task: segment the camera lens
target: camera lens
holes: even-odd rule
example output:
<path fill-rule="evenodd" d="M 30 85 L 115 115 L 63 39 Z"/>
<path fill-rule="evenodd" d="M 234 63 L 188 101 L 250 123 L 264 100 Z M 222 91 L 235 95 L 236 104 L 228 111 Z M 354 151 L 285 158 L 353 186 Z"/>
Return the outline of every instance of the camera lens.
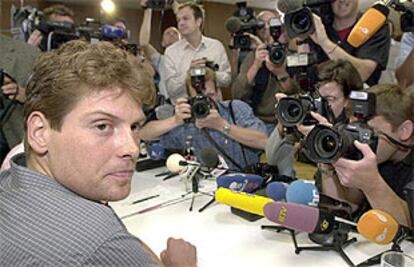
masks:
<path fill-rule="evenodd" d="M 304 115 L 304 111 L 300 100 L 290 97 L 285 97 L 287 98 L 282 98 L 277 105 L 276 114 L 281 124 L 285 126 L 285 127 L 289 127 L 293 126 L 297 124 L 303 119 Z"/>
<path fill-rule="evenodd" d="M 342 155 L 342 139 L 338 132 L 334 129 L 323 125 L 315 126 L 306 138 L 305 143 L 305 147 L 308 155 L 314 162 L 321 163 L 327 163 L 331 162 Z"/>
<path fill-rule="evenodd" d="M 283 48 L 284 47 L 274 47 L 270 49 L 269 53 L 270 59 L 273 64 L 279 64 L 283 63 L 285 55 Z"/>
<path fill-rule="evenodd" d="M 292 22 L 292 28 L 298 33 L 296 34 L 301 34 L 305 33 L 310 30 L 311 24 L 311 19 L 307 13 L 304 13 L 300 12 L 293 17 Z"/>

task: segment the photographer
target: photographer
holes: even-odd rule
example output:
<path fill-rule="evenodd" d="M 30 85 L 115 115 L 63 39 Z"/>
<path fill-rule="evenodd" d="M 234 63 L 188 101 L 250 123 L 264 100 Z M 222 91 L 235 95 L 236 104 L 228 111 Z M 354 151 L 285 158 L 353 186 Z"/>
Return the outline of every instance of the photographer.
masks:
<path fill-rule="evenodd" d="M 59 22 L 65 22 L 69 23 L 74 24 L 74 12 L 70 9 L 67 7 L 63 5 L 52 5 L 44 10 L 43 12 L 44 16 L 44 19 L 48 21 Z M 41 43 L 43 38 L 43 34 L 38 30 L 36 28 L 31 34 L 28 40 L 27 39 L 27 43 L 38 48 Z"/>
<path fill-rule="evenodd" d="M 165 67 L 166 73 L 165 77 L 168 94 L 174 104 L 178 98 L 186 96 L 186 87 L 185 82 L 187 72 L 192 65 L 203 64 L 207 61 L 212 61 L 219 65 L 219 69 L 216 73 L 216 80 L 218 88 L 218 93 L 221 100 L 221 87 L 225 87 L 229 85 L 231 81 L 231 71 L 229 61 L 223 45 L 220 41 L 202 35 L 202 31 L 205 17 L 203 8 L 200 5 L 190 2 L 179 5 L 176 14 L 178 28 L 182 37 L 183 38 L 168 47 L 165 52 Z"/>
<path fill-rule="evenodd" d="M 241 65 L 240 71 L 232 85 L 232 94 L 233 98 L 242 100 L 250 104 L 256 116 L 265 122 L 269 133 L 273 130 L 275 122 L 274 109 L 276 102 L 274 98 L 275 93 L 282 92 L 289 94 L 297 92 L 298 88 L 291 78 L 285 67 L 285 61 L 275 65 L 270 59 L 267 47 L 275 41 L 284 46 L 284 53 L 287 53 L 287 48 L 289 42 L 286 33 L 281 25 L 279 29 L 280 33 L 275 39 L 271 36 L 269 28 L 269 23 L 272 18 L 276 17 L 275 13 L 268 11 L 263 11 L 257 17 L 257 19 L 263 20 L 266 26 L 257 32 L 260 39 L 256 36 L 250 35 L 252 41 L 257 45 L 256 49 L 248 54 Z"/>
<path fill-rule="evenodd" d="M 151 27 L 152 13 L 152 9 L 146 7 L 148 0 L 141 0 L 141 5 L 144 9 L 144 15 L 142 23 L 140 28 L 139 43 L 141 47 L 146 58 L 151 62 L 159 76 L 158 88 L 161 94 L 168 98 L 168 95 L 165 82 L 165 59 L 163 55 L 153 47 L 150 43 Z M 176 42 L 180 39 L 180 34 L 177 28 L 173 27 L 169 27 L 164 30 L 162 35 L 162 39 L 161 44 L 162 48 L 165 49 Z"/>
<path fill-rule="evenodd" d="M 348 121 L 346 110 L 348 104 L 351 91 L 357 91 L 362 89 L 363 85 L 362 81 L 355 67 L 350 62 L 342 60 L 330 60 L 317 65 L 317 72 L 318 84 L 316 85 L 319 95 L 326 99 L 333 113 L 336 123 L 347 123 Z M 294 164 L 294 148 L 292 144 L 286 142 L 286 138 L 283 125 L 279 122 L 277 126 L 268 139 L 265 150 L 268 163 L 278 167 L 280 174 L 295 177 Z M 308 126 L 298 125 L 298 129 L 305 134 L 314 126 Z M 287 95 L 282 94 L 277 94 L 275 97 L 278 101 Z M 317 117 L 319 114 L 312 114 Z"/>
<path fill-rule="evenodd" d="M 368 125 L 379 134 L 378 145 L 375 152 L 366 144 L 357 141 L 353 144 L 363 155 L 362 160 L 353 160 L 342 158 L 332 163 L 333 169 L 326 168 L 322 175 L 322 191 L 326 194 L 338 199 L 347 201 L 353 205 L 354 209 L 362 208 L 366 203 L 373 208 L 380 209 L 390 214 L 402 225 L 410 226 L 409 211 L 402 192 L 405 185 L 414 179 L 413 145 L 414 141 L 414 95 L 400 86 L 388 84 L 372 86 L 368 91 L 376 94 L 376 115 L 368 121 Z"/>
<path fill-rule="evenodd" d="M 348 36 L 356 23 L 361 16 L 358 12 L 359 0 L 338 0 L 331 3 L 333 15 L 333 22 L 324 24 L 319 16 L 314 15 L 315 30 L 310 36 L 314 43 L 311 43 L 311 51 L 316 51 L 318 55 L 318 62 L 322 62 L 331 59 L 342 59 L 350 61 L 358 71 L 363 81 L 370 86 L 377 84 L 380 78 L 382 70 L 386 68 L 390 46 L 390 34 L 387 22 L 380 28 L 376 34 L 358 48 L 352 47 L 347 41 Z"/>
<path fill-rule="evenodd" d="M 193 107 L 189 103 L 189 99 L 183 98 L 178 98 L 175 108 L 175 115 L 167 119 L 155 121 L 151 121 L 143 127 L 140 137 L 144 140 L 152 140 L 160 138 L 161 142 L 165 147 L 184 150 L 186 147 L 186 140 L 187 136 L 192 136 L 196 156 L 199 157 L 201 149 L 208 146 L 213 147 L 222 155 L 232 170 L 241 169 L 248 165 L 259 162 L 259 152 L 264 149 L 267 138 L 266 130 L 263 122 L 253 115 L 251 108 L 245 103 L 239 100 L 225 101 L 220 101 L 219 93 L 215 85 L 216 81 L 216 74 L 209 68 L 205 68 L 205 85 L 201 92 L 196 90 L 192 85 L 191 76 L 187 75 L 187 86 L 188 94 L 192 99 L 203 98 L 207 97 L 208 101 L 207 114 L 197 114 L 200 112 L 195 112 L 193 100 Z"/>
<path fill-rule="evenodd" d="M 2 93 L 0 95 L 0 112 L 1 116 L 0 125 L 0 162 L 2 162 L 8 151 L 22 141 L 24 133 L 23 112 L 23 104 L 26 99 L 26 90 L 25 86 L 31 72 L 34 61 L 40 54 L 40 50 L 25 43 L 5 36 L 0 34 L 0 50 L 2 54 L 0 57 L 0 69 L 2 69 L 3 74 L 0 81 L 0 88 Z"/>

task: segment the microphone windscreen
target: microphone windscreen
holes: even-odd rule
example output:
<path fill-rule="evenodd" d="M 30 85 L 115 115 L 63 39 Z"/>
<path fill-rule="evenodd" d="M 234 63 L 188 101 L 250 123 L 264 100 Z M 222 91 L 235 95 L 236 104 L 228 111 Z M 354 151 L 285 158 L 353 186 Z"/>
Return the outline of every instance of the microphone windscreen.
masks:
<path fill-rule="evenodd" d="M 391 243 L 397 234 L 399 227 L 398 222 L 390 215 L 380 210 L 372 209 L 363 214 L 360 218 L 357 225 L 357 229 L 359 233 L 369 240 L 375 243 L 380 244 L 387 244 Z"/>
<path fill-rule="evenodd" d="M 353 47 L 358 48 L 367 41 L 383 26 L 386 21 L 389 11 L 388 7 L 381 4 L 376 4 L 365 12 L 358 21 L 353 28 L 347 39 L 348 43 L 352 45 Z"/>
<path fill-rule="evenodd" d="M 162 144 L 158 142 L 153 142 L 155 143 L 151 143 L 147 144 L 147 152 L 151 159 L 154 160 L 160 160 L 164 158 L 164 148 Z"/>
<path fill-rule="evenodd" d="M 277 8 L 280 12 L 285 13 L 295 10 L 299 9 L 299 8 L 303 7 L 304 1 L 305 0 L 278 0 L 277 4 Z"/>
<path fill-rule="evenodd" d="M 264 209 L 264 213 L 265 217 L 271 221 L 290 229 L 311 233 L 312 233 L 317 229 L 319 218 L 319 209 L 307 206 L 292 203 L 278 202 L 272 202 L 265 205 Z"/>
<path fill-rule="evenodd" d="M 286 200 L 286 193 L 288 186 L 288 184 L 287 183 L 279 182 L 272 182 L 268 184 L 266 188 L 266 194 L 267 196 L 275 201 L 279 201 Z"/>
<path fill-rule="evenodd" d="M 166 162 L 166 166 L 169 171 L 173 173 L 177 173 L 187 167 L 185 167 L 180 165 L 180 161 L 185 161 L 185 158 L 181 155 L 177 153 L 174 153 L 168 157 Z"/>
<path fill-rule="evenodd" d="M 200 152 L 200 160 L 203 166 L 209 167 L 210 168 L 214 168 L 218 166 L 219 160 L 217 152 L 213 149 L 203 148 Z"/>
<path fill-rule="evenodd" d="M 264 180 L 264 178 L 258 175 L 251 174 L 237 173 L 232 173 L 228 174 L 217 177 L 216 183 L 217 181 L 217 187 L 221 187 L 230 189 L 234 191 L 241 191 L 250 193 L 256 190 L 263 184 Z"/>
<path fill-rule="evenodd" d="M 272 199 L 256 195 L 249 194 L 242 192 L 235 192 L 225 188 L 220 188 L 216 190 L 215 196 L 215 200 L 219 203 L 221 203 L 244 211 L 258 215 L 263 216 L 264 206 L 268 203 L 273 201 Z"/>
<path fill-rule="evenodd" d="M 239 31 L 241 29 L 242 25 L 242 23 L 240 19 L 236 17 L 232 16 L 233 17 L 228 18 L 225 23 L 225 26 L 228 32 L 229 31 L 231 33 L 235 33 Z"/>
<path fill-rule="evenodd" d="M 289 185 L 286 192 L 286 201 L 290 203 L 294 203 L 306 205 L 311 206 L 318 206 L 319 202 L 319 192 L 314 183 L 310 181 L 300 180 L 296 180 Z"/>

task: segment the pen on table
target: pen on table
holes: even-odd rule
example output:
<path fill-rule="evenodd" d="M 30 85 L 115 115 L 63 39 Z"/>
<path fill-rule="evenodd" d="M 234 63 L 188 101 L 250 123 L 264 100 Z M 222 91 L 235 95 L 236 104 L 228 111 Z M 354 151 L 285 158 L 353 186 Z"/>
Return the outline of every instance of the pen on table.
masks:
<path fill-rule="evenodd" d="M 132 204 L 136 204 L 139 203 L 155 198 L 160 196 L 161 195 L 157 194 L 155 195 L 154 195 L 147 197 L 137 200 L 133 201 Z"/>

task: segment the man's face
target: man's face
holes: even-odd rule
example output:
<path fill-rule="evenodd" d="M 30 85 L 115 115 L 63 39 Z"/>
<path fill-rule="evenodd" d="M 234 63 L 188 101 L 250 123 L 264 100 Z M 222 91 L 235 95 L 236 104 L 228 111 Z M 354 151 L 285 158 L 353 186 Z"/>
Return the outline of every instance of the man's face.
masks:
<path fill-rule="evenodd" d="M 384 135 L 379 135 L 377 151 L 376 152 L 378 164 L 384 162 L 388 160 L 393 160 L 395 154 L 398 150 L 398 147 L 390 142 Z M 382 116 L 376 116 L 368 121 L 368 125 L 376 131 L 380 131 L 385 133 L 394 139 L 400 141 L 399 137 L 396 131 L 393 131 L 392 125 Z"/>
<path fill-rule="evenodd" d="M 274 16 L 276 15 L 269 11 L 264 11 L 259 15 L 258 19 L 264 22 L 265 26 L 261 29 L 257 30 L 257 34 L 261 40 L 267 43 L 272 43 L 273 41 L 273 39 L 270 34 L 269 26 L 269 22 L 271 18 L 276 17 Z"/>
<path fill-rule="evenodd" d="M 124 198 L 130 193 L 131 180 L 135 167 L 135 163 L 139 153 L 139 137 L 140 123 L 144 118 L 141 106 L 126 93 L 119 94 L 119 90 L 98 92 L 82 97 L 71 112 L 65 117 L 60 131 L 50 129 L 47 157 L 47 173 L 67 188 L 85 198 L 97 201 L 116 201 Z"/>
<path fill-rule="evenodd" d="M 205 89 L 203 92 L 204 95 L 209 97 L 213 100 L 217 102 L 219 100 L 219 96 L 217 92 L 215 82 L 212 80 L 210 79 L 205 81 Z M 195 89 L 191 87 L 190 88 L 189 92 L 191 97 L 197 96 L 196 95 L 197 93 Z"/>
<path fill-rule="evenodd" d="M 167 47 L 179 40 L 179 33 L 175 28 L 169 27 L 171 28 L 167 28 L 163 33 L 162 44 L 162 46 L 166 48 Z"/>
<path fill-rule="evenodd" d="M 53 14 L 52 13 L 49 17 L 50 22 L 51 21 L 58 22 L 66 22 L 74 24 L 74 20 L 70 17 L 68 16 L 64 16 Z"/>
<path fill-rule="evenodd" d="M 325 82 L 320 84 L 318 90 L 321 96 L 325 98 L 328 102 L 334 114 L 335 118 L 338 118 L 339 116 L 343 111 L 347 104 L 347 100 L 344 95 L 343 92 L 341 85 L 340 85 L 335 81 L 328 81 L 330 82 Z"/>
<path fill-rule="evenodd" d="M 195 19 L 193 11 L 190 7 L 185 7 L 181 9 L 180 9 L 177 14 L 177 25 L 180 32 L 183 37 L 187 37 L 195 32 L 200 31 L 201 19 Z"/>
<path fill-rule="evenodd" d="M 332 3 L 332 8 L 333 12 L 335 15 L 335 17 L 340 19 L 351 18 L 357 15 L 358 9 L 358 0 L 337 0 Z"/>

